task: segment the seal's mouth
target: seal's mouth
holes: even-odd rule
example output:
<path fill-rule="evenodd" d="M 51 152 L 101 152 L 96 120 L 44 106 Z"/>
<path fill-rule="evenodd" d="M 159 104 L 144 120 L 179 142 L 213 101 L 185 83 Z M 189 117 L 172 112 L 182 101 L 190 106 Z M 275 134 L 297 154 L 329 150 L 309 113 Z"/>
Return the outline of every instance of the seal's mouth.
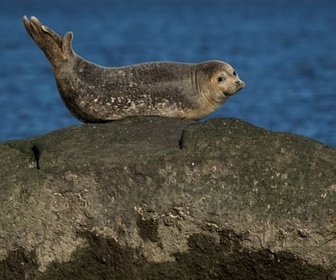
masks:
<path fill-rule="evenodd" d="M 240 80 L 235 82 L 236 86 L 236 90 L 233 94 L 237 93 L 238 92 L 244 88 L 245 88 L 245 82 L 244 82 Z"/>

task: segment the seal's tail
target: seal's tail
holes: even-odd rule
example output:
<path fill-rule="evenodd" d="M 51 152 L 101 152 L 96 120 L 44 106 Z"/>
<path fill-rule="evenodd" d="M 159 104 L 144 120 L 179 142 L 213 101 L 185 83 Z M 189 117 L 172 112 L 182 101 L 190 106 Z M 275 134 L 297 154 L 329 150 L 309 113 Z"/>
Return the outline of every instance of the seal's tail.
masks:
<path fill-rule="evenodd" d="M 31 17 L 30 22 L 25 15 L 23 18 L 23 22 L 28 33 L 33 39 L 40 48 L 42 49 L 46 56 L 53 66 L 55 68 L 67 61 L 74 55 L 71 46 L 73 36 L 72 32 L 68 32 L 63 38 L 55 32 L 49 28 L 41 24 L 39 20 L 35 17 Z"/>

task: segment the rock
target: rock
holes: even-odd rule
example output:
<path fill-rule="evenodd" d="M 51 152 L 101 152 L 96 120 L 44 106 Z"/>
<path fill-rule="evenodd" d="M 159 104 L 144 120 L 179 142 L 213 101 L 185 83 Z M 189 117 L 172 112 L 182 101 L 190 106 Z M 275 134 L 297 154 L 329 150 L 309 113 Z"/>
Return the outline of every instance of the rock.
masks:
<path fill-rule="evenodd" d="M 336 279 L 336 149 L 294 134 L 270 132 L 235 119 L 211 120 L 198 125 L 189 121 L 158 118 L 133 118 L 127 120 L 102 124 L 75 126 L 30 139 L 0 143 L 0 239 L 0 279 L 7 279 Z"/>

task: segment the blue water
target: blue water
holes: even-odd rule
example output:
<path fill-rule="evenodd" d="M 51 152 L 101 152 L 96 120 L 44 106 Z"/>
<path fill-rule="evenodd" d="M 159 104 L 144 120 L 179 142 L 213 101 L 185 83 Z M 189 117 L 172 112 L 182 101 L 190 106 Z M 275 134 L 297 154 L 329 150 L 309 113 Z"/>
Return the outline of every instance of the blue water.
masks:
<path fill-rule="evenodd" d="M 23 15 L 35 15 L 45 24 L 62 34 L 70 30 L 75 33 L 74 46 L 77 53 L 89 60 L 105 66 L 118 66 L 143 62 L 163 60 L 193 62 L 215 59 L 227 61 L 234 66 L 247 86 L 210 117 L 236 117 L 270 130 L 291 132 L 313 138 L 328 145 L 336 145 L 336 1 L 320 0 L 244 0 L 166 0 L 108 1 L 76 0 L 34 1 L 12 0 L 0 2 L 1 33 L 0 50 L 1 57 L 0 78 L 0 141 L 30 137 L 79 123 L 67 110 L 60 99 L 49 62 L 26 33 L 21 20 Z"/>

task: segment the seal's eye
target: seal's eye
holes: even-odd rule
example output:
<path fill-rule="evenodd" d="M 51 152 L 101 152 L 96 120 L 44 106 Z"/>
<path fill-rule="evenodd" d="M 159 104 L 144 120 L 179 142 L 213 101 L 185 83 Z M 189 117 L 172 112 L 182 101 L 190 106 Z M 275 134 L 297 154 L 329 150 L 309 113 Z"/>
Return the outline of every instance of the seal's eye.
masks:
<path fill-rule="evenodd" d="M 221 76 L 219 77 L 218 78 L 218 82 L 220 83 L 224 81 L 225 81 L 225 77 Z"/>
<path fill-rule="evenodd" d="M 233 75 L 236 76 L 237 76 L 237 75 L 236 71 L 233 71 Z"/>

